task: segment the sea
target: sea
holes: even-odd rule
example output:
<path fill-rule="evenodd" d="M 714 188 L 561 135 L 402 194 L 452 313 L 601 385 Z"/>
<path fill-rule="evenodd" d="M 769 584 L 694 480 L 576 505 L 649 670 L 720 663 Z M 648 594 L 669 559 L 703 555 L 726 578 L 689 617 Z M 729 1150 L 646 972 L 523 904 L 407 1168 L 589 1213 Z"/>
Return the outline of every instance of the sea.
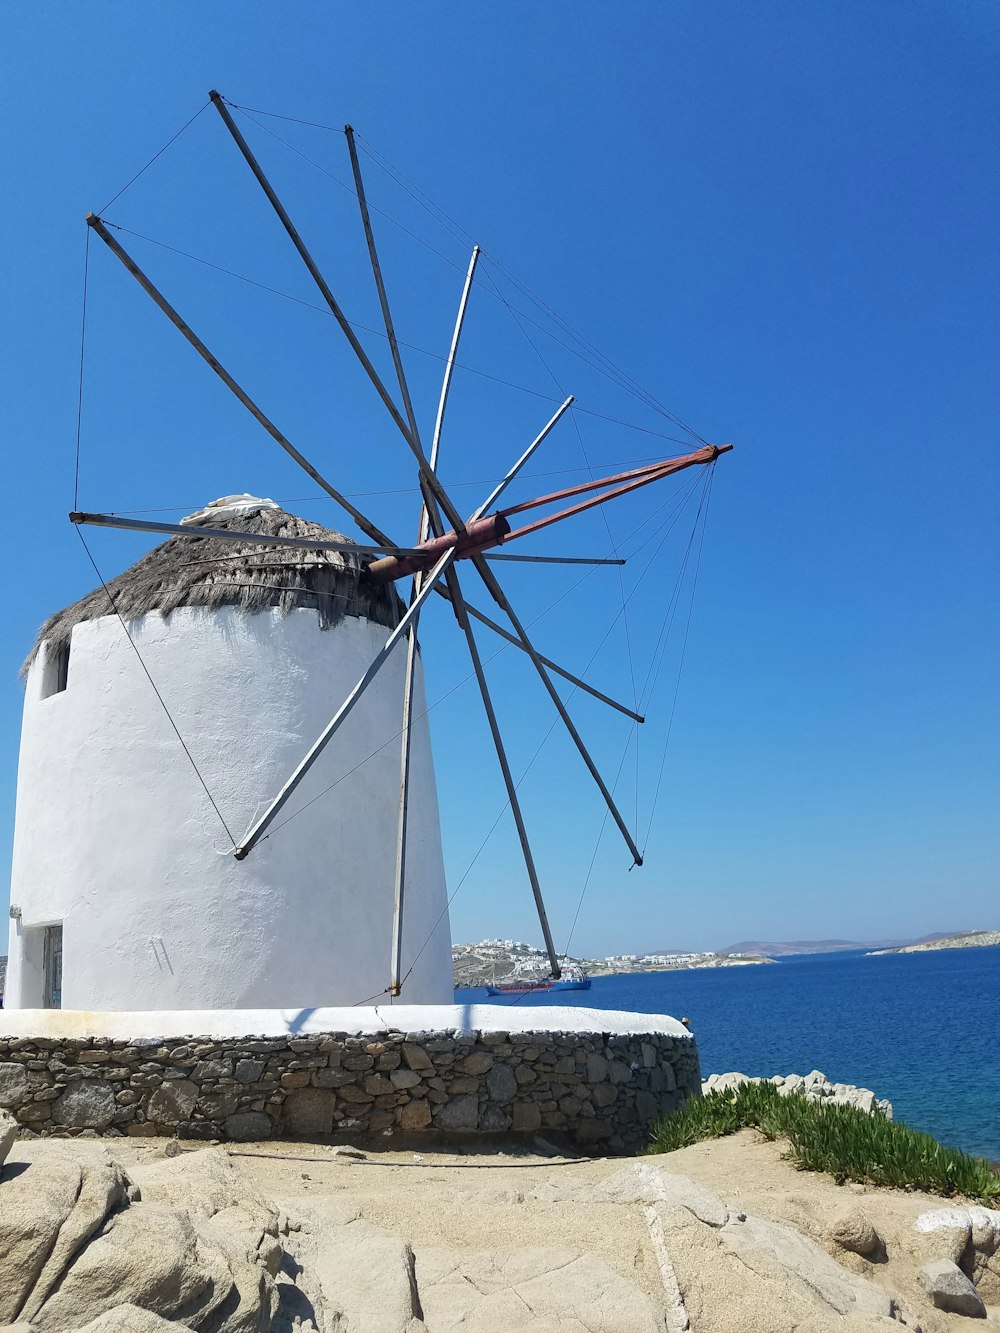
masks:
<path fill-rule="evenodd" d="M 590 990 L 496 1000 L 479 988 L 456 991 L 456 1003 L 511 1003 L 521 1007 L 554 1004 L 688 1017 L 697 1039 L 703 1075 L 735 1071 L 757 1076 L 822 1071 L 830 1080 L 869 1088 L 893 1104 L 894 1118 L 974 1155 L 1000 1160 L 1000 946 L 872 956 L 857 951 L 789 956 L 770 964 L 594 977 Z"/>

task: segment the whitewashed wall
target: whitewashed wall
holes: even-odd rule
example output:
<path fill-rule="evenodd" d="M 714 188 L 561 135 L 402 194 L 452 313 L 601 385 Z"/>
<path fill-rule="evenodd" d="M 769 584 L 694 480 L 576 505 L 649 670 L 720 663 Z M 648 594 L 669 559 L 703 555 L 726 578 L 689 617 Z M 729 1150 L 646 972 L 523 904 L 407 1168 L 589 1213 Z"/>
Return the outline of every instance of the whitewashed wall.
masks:
<path fill-rule="evenodd" d="M 63 923 L 63 1008 L 80 1010 L 294 1008 L 357 1004 L 381 993 L 388 983 L 399 772 L 399 740 L 405 649 L 400 646 L 277 820 L 278 824 L 343 775 L 343 780 L 239 862 L 116 617 L 79 624 L 73 634 L 67 690 L 42 699 L 45 647 L 28 676 L 19 771 L 11 899 L 22 914 L 11 926 L 6 1004 L 14 1009 L 41 1003 L 41 926 Z M 333 630 L 320 631 L 315 611 L 245 613 L 182 607 L 167 618 L 154 613 L 132 623 L 131 633 L 236 840 L 283 782 L 388 636 L 387 629 L 350 616 Z M 403 971 L 427 942 L 401 997 L 403 1003 L 440 1003 L 452 999 L 450 936 L 435 783 L 427 722 L 414 724 Z M 419 668 L 414 717 L 426 708 Z"/>

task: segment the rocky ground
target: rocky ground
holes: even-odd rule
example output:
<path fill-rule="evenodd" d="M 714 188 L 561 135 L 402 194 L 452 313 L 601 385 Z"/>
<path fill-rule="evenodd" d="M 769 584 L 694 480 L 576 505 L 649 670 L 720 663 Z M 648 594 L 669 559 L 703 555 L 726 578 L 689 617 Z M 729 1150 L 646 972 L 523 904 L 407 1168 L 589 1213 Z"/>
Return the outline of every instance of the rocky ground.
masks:
<path fill-rule="evenodd" d="M 375 1151 L 297 1142 L 195 1148 L 164 1140 L 14 1140 L 12 1130 L 0 1142 L 10 1152 L 0 1178 L 0 1326 L 40 1332 L 151 1333 L 184 1327 L 200 1333 L 654 1333 L 869 1333 L 894 1327 L 949 1333 L 974 1313 L 1000 1323 L 1000 1214 L 917 1193 L 838 1186 L 826 1177 L 797 1172 L 781 1159 L 781 1148 L 749 1131 L 657 1158 L 564 1158 L 538 1139 L 529 1151 L 468 1144 Z"/>
<path fill-rule="evenodd" d="M 767 1080 L 736 1072 L 709 1075 L 702 1083 L 702 1094 L 735 1088 L 744 1083 L 767 1081 L 775 1085 L 780 1096 L 799 1095 L 810 1101 L 828 1101 L 832 1104 L 851 1105 L 869 1114 L 878 1113 L 892 1120 L 892 1106 L 888 1099 L 878 1099 L 871 1090 L 851 1085 L 831 1082 L 821 1071 L 815 1070 L 806 1075 L 790 1074 L 786 1076 L 774 1076 Z"/>

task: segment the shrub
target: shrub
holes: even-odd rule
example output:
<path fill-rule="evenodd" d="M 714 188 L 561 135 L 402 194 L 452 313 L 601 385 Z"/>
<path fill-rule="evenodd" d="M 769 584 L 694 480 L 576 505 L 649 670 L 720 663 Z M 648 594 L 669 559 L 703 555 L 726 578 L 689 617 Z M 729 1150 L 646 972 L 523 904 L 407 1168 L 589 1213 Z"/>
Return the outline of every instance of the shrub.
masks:
<path fill-rule="evenodd" d="M 769 1139 L 788 1139 L 786 1155 L 799 1169 L 825 1171 L 841 1183 L 846 1180 L 921 1190 L 947 1195 L 958 1193 L 979 1199 L 988 1207 L 1000 1201 L 1000 1175 L 986 1161 L 944 1146 L 928 1135 L 853 1106 L 810 1101 L 800 1095 L 781 1096 L 772 1084 L 759 1081 L 689 1100 L 679 1111 L 655 1124 L 648 1153 L 669 1152 L 709 1138 L 724 1136 L 745 1128 L 755 1128 Z"/>

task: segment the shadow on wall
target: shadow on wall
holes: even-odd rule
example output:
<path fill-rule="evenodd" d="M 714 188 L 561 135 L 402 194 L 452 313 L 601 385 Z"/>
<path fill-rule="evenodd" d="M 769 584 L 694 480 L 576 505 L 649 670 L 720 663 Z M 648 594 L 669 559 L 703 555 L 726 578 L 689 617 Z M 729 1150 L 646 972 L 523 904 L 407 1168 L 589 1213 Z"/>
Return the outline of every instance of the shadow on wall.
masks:
<path fill-rule="evenodd" d="M 286 1022 L 286 1029 L 292 1036 L 302 1033 L 312 1016 L 317 1010 L 316 1006 L 302 1009 Z M 460 1006 L 460 1018 L 455 1029 L 467 1034 L 474 1031 L 472 1005 L 467 1002 Z M 372 1007 L 377 1015 L 380 1008 L 385 1009 L 375 1003 Z M 0 995 L 0 1007 L 2 1007 L 2 995 Z M 391 1015 L 391 1006 L 387 1012 Z"/>

